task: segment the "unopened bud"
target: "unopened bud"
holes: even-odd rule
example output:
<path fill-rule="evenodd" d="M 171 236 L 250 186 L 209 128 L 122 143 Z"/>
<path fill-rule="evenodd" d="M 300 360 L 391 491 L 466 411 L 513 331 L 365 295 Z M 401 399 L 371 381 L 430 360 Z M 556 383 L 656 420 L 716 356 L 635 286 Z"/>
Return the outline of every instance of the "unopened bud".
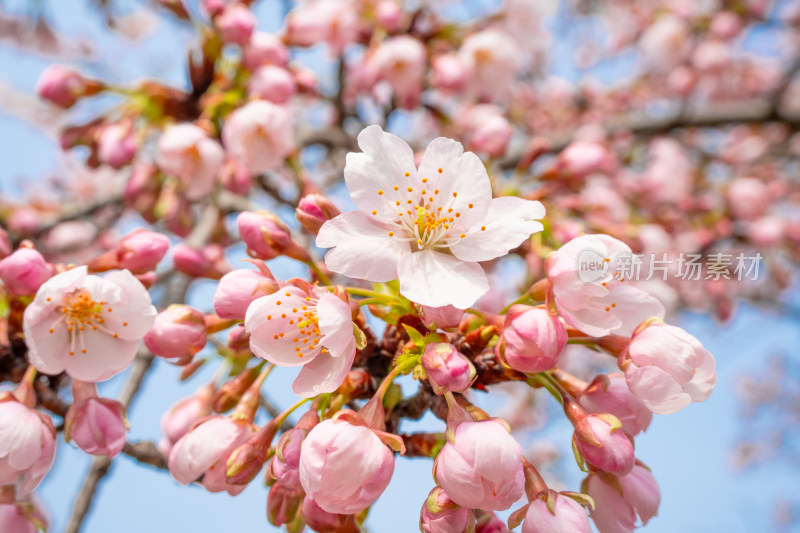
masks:
<path fill-rule="evenodd" d="M 245 485 L 252 481 L 260 471 L 267 459 L 271 444 L 279 428 L 274 418 L 252 436 L 243 444 L 234 450 L 228 458 L 226 466 L 226 473 L 229 484 L 240 485 Z"/>
<path fill-rule="evenodd" d="M 340 210 L 329 200 L 324 196 L 317 194 L 310 194 L 303 197 L 300 201 L 296 210 L 296 217 L 305 230 L 316 236 L 324 223 L 340 214 Z"/>
<path fill-rule="evenodd" d="M 434 343 L 427 345 L 421 359 L 422 364 L 427 374 L 428 379 L 435 393 L 441 395 L 447 392 L 462 392 L 468 389 L 477 376 L 476 370 L 470 361 L 452 345 L 447 343 Z"/>
<path fill-rule="evenodd" d="M 310 260 L 307 252 L 292 240 L 290 228 L 274 215 L 264 212 L 242 212 L 237 218 L 237 225 L 240 236 L 247 246 L 250 255 L 259 259 L 268 260 L 283 255 L 302 261 Z"/>
<path fill-rule="evenodd" d="M 201 312 L 187 305 L 174 304 L 158 314 L 152 328 L 144 338 L 145 345 L 156 356 L 167 358 L 181 358 L 184 363 L 204 347 L 207 339 L 204 316 Z"/>

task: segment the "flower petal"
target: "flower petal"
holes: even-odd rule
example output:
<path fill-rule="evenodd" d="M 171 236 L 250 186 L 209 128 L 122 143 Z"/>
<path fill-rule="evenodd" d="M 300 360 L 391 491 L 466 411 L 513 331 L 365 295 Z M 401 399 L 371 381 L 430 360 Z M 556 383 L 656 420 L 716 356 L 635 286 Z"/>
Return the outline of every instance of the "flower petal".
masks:
<path fill-rule="evenodd" d="M 82 333 L 83 343 L 82 348 L 79 340 L 75 340 L 75 355 L 63 357 L 66 371 L 74 379 L 91 382 L 103 381 L 122 371 L 130 365 L 135 358 L 138 346 L 138 340 L 126 340 L 113 337 L 99 330 L 95 331 L 88 329 Z M 82 349 L 86 349 L 86 353 L 82 353 Z"/>
<path fill-rule="evenodd" d="M 329 354 L 322 354 L 303 367 L 293 383 L 292 388 L 295 393 L 302 397 L 312 397 L 318 394 L 333 392 L 340 386 L 351 367 L 356 353 L 355 340 L 351 339 L 351 347 L 344 350 L 345 354 L 339 357 L 333 357 Z"/>
<path fill-rule="evenodd" d="M 398 229 L 381 222 L 359 211 L 351 211 L 340 215 L 322 225 L 316 240 L 316 245 L 325 248 L 333 247 L 325 256 L 326 265 L 333 271 L 355 279 L 364 279 L 377 282 L 391 281 L 397 278 L 397 264 L 411 252 L 408 244 L 389 236 L 389 232 Z"/>
<path fill-rule="evenodd" d="M 327 292 L 320 297 L 317 306 L 318 325 L 323 336 L 320 344 L 329 350 L 332 357 L 349 356 L 351 351 L 355 346 L 352 317 L 349 305 L 336 296 Z"/>
<path fill-rule="evenodd" d="M 362 130 L 358 136 L 358 143 L 363 153 L 347 153 L 344 175 L 347 188 L 354 203 L 361 211 L 368 213 L 376 209 L 383 218 L 392 219 L 396 213 L 394 208 L 377 191 L 391 191 L 395 185 L 400 185 L 412 180 L 412 187 L 416 185 L 416 168 L 413 152 L 406 142 L 394 135 L 383 131 L 379 126 L 373 125 Z"/>
<path fill-rule="evenodd" d="M 460 214 L 459 225 L 464 228 L 479 224 L 486 216 L 489 210 L 492 193 L 490 181 L 486 169 L 478 156 L 471 152 L 464 152 L 461 144 L 450 139 L 439 137 L 430 142 L 422 158 L 418 173 L 420 181 L 427 180 L 424 184 L 427 190 L 439 191 L 434 197 L 433 204 L 446 210 L 451 208 Z"/>
<path fill-rule="evenodd" d="M 474 227 L 471 232 L 450 247 L 455 256 L 465 261 L 487 261 L 505 255 L 512 249 L 516 248 L 534 233 L 542 231 L 543 225 L 538 220 L 544 218 L 545 210 L 540 202 L 526 200 L 516 197 L 501 197 L 492 200 L 486 217 L 482 224 Z"/>
<path fill-rule="evenodd" d="M 454 257 L 428 249 L 407 255 L 398 265 L 398 273 L 401 294 L 419 304 L 434 307 L 452 305 L 460 309 L 465 309 L 475 303 L 489 288 L 485 273 L 479 264 L 461 261 Z"/>
<path fill-rule="evenodd" d="M 28 347 L 28 358 L 31 364 L 38 370 L 44 373 L 53 375 L 61 373 L 64 369 L 64 359 L 69 349 L 69 340 L 66 324 L 62 323 L 53 327 L 53 333 L 49 333 L 51 324 L 57 320 L 54 312 L 50 321 L 41 321 L 37 323 L 32 323 L 27 320 L 23 320 L 23 329 L 26 343 Z"/>

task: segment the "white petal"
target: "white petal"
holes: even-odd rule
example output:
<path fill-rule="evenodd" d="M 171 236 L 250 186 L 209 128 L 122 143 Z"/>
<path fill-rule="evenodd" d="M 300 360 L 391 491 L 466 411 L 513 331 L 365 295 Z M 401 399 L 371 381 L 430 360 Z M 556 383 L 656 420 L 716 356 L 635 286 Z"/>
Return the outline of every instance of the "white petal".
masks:
<path fill-rule="evenodd" d="M 106 380 L 128 367 L 135 358 L 138 346 L 138 340 L 116 339 L 106 333 L 87 329 L 82 335 L 83 343 L 86 353 L 82 353 L 80 342 L 76 339 L 75 344 L 75 354 L 64 358 L 66 372 L 75 379 L 83 381 L 94 382 Z"/>
<path fill-rule="evenodd" d="M 50 317 L 43 315 L 39 323 L 28 323 L 27 312 L 23 324 L 23 329 L 28 350 L 28 359 L 37 370 L 47 374 L 60 374 L 64 369 L 64 359 L 69 349 L 69 339 L 66 325 L 62 323 L 53 327 L 53 333 L 49 332 L 50 326 L 57 318 L 54 312 Z"/>
<path fill-rule="evenodd" d="M 383 131 L 379 126 L 373 125 L 362 130 L 358 136 L 358 143 L 363 153 L 347 153 L 344 176 L 347 187 L 354 204 L 362 211 L 369 213 L 375 209 L 384 217 L 391 217 L 396 214 L 394 208 L 387 203 L 387 196 L 394 186 L 410 183 L 413 188 L 416 184 L 416 168 L 413 152 L 406 142 L 394 135 Z M 385 195 L 379 195 L 377 191 L 384 191 Z"/>
<path fill-rule="evenodd" d="M 355 340 L 351 339 L 349 354 L 339 357 L 333 357 L 329 354 L 322 354 L 303 367 L 291 387 L 296 394 L 303 397 L 312 397 L 322 393 L 333 392 L 340 386 L 351 367 L 355 356 Z"/>
<path fill-rule="evenodd" d="M 338 357 L 350 355 L 349 350 L 354 344 L 353 325 L 351 311 L 349 305 L 336 296 L 330 293 L 326 293 L 321 296 L 317 304 L 318 325 L 323 336 L 319 343 L 329 350 L 331 356 Z"/>
<path fill-rule="evenodd" d="M 475 226 L 473 230 L 449 248 L 461 260 L 477 262 L 490 260 L 505 255 L 511 250 L 519 246 L 534 233 L 541 231 L 544 227 L 538 220 L 544 217 L 545 209 L 540 202 L 526 200 L 516 197 L 501 197 L 492 200 L 486 217 L 481 226 Z"/>
<path fill-rule="evenodd" d="M 428 179 L 424 185 L 427 192 L 426 199 L 430 197 L 430 191 L 440 191 L 434 197 L 433 207 L 443 207 L 443 212 L 450 208 L 459 213 L 459 226 L 469 227 L 480 223 L 487 215 L 492 194 L 491 185 L 486 169 L 480 159 L 472 152 L 464 152 L 461 143 L 441 137 L 430 142 L 422 158 L 418 173 L 420 180 Z"/>
<path fill-rule="evenodd" d="M 388 235 L 390 231 L 398 229 L 369 218 L 371 216 L 359 211 L 352 211 L 339 215 L 322 226 L 316 240 L 316 245 L 324 248 L 333 247 L 325 256 L 326 265 L 333 271 L 357 279 L 364 279 L 377 282 L 391 281 L 397 278 L 397 263 L 411 252 L 409 245 Z"/>
<path fill-rule="evenodd" d="M 433 307 L 452 305 L 460 309 L 465 309 L 475 303 L 489 288 L 485 273 L 479 264 L 461 261 L 454 257 L 430 250 L 424 250 L 409 255 L 402 260 L 398 266 L 398 275 L 400 283 L 400 291 L 404 296 L 417 303 Z"/>

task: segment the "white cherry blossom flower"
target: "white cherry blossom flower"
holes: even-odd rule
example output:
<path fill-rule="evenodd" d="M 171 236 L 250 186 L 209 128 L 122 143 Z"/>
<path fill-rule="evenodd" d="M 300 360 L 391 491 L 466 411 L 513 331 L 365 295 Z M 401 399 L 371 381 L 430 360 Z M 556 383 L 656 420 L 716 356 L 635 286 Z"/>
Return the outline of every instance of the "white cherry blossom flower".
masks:
<path fill-rule="evenodd" d="M 323 224 L 316 241 L 319 247 L 332 248 L 325 257 L 326 265 L 333 271 L 354 278 L 382 282 L 399 279 L 401 293 L 412 301 L 431 307 L 454 306 L 461 309 L 467 308 L 488 290 L 487 278 L 479 263 L 505 255 L 543 227 L 539 221 L 546 212 L 541 203 L 514 197 L 492 198 L 491 184 L 485 168 L 476 154 L 464 151 L 460 143 L 444 138 L 436 138 L 429 144 L 417 170 L 412 149 L 397 136 L 384 132 L 379 126 L 369 126 L 358 135 L 358 142 L 363 152 L 348 154 L 344 174 L 346 184 L 357 210 L 343 213 Z"/>
<path fill-rule="evenodd" d="M 105 380 L 126 368 L 135 358 L 139 341 L 148 331 L 154 322 L 156 311 L 144 286 L 128 270 L 114 271 L 103 277 L 88 275 L 86 266 L 80 266 L 54 276 L 40 287 L 33 302 L 25 309 L 23 325 L 29 360 L 41 373 L 56 374 L 65 371 L 75 379 L 92 382 Z"/>

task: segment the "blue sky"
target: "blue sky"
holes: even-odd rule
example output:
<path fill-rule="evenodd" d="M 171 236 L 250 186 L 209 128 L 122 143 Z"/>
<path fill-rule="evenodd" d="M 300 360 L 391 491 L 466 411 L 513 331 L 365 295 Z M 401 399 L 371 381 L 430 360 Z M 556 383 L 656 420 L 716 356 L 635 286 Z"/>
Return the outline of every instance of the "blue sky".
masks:
<path fill-rule="evenodd" d="M 797 471 L 778 463 L 742 473 L 733 473 L 728 456 L 744 433 L 735 390 L 738 377 L 758 372 L 771 355 L 800 344 L 800 331 L 791 319 L 744 306 L 731 324 L 721 327 L 705 316 L 685 316 L 681 325 L 699 338 L 716 356 L 720 381 L 710 399 L 671 416 L 656 417 L 649 431 L 637 439 L 637 455 L 653 469 L 663 491 L 660 513 L 643 531 L 670 533 L 685 531 L 734 533 L 770 530 L 770 514 L 777 495 L 796 489 Z M 86 533 L 161 531 L 273 530 L 265 520 L 266 488 L 256 481 L 236 499 L 223 494 L 210 494 L 198 487 L 180 487 L 168 474 L 138 464 L 123 455 L 114 461 L 113 472 L 102 486 L 85 527 Z M 103 53 L 98 63 L 80 63 L 82 69 L 122 83 L 155 74 L 178 86 L 186 83 L 179 66 L 192 33 L 160 18 L 155 35 L 135 44 L 101 30 L 99 18 L 87 9 L 88 0 L 48 1 L 49 18 L 70 35 L 88 37 Z M 54 143 L 35 128 L 0 112 L 0 194 L 18 196 L 18 178 L 36 179 L 58 169 Z M 399 458 L 393 480 L 383 497 L 376 503 L 368 522 L 373 532 L 408 532 L 417 530 L 418 510 L 432 485 L 430 460 Z M 132 440 L 160 438 L 158 419 L 172 402 L 187 395 L 211 376 L 211 368 L 184 385 L 177 381 L 178 370 L 159 360 L 129 413 Z M 53 532 L 62 530 L 91 458 L 68 445 L 60 445 L 54 467 L 38 491 L 53 516 Z M 38 75 L 51 60 L 13 49 L 0 41 L 0 82 L 30 94 Z M 545 432 L 564 444 L 564 458 L 558 468 L 577 490 L 580 477 L 568 450 L 569 430 L 558 422 Z M 287 406 L 295 400 L 289 389 L 291 370 L 279 369 L 268 381 L 265 390 L 280 405 Z M 261 29 L 276 29 L 281 16 L 281 2 L 261 0 L 258 10 Z M 214 283 L 201 283 L 191 291 L 190 303 L 208 310 Z M 101 393 L 115 395 L 126 378 L 125 373 L 102 386 Z M 274 270 L 278 276 L 289 277 L 292 272 L 290 262 L 277 260 Z M 105 101 L 81 107 L 77 112 L 87 117 L 109 103 Z M 440 430 L 438 422 L 429 416 L 413 427 Z M 20 0 L 1 3 L 10 12 L 19 8 Z M 119 2 L 134 8 L 138 1 Z"/>

